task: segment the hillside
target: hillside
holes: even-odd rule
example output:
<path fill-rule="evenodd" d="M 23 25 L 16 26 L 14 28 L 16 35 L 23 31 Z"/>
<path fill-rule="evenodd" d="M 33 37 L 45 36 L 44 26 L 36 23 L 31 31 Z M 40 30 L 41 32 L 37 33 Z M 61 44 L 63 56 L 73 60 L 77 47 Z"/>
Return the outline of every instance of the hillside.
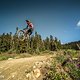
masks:
<path fill-rule="evenodd" d="M 64 49 L 71 49 L 80 50 L 80 40 L 78 41 L 70 42 L 62 45 Z"/>

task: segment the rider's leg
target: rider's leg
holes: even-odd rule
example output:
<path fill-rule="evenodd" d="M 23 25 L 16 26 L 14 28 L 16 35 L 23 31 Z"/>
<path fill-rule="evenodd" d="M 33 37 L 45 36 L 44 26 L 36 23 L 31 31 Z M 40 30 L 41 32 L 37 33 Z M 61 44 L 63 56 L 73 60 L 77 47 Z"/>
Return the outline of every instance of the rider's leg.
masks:
<path fill-rule="evenodd" d="M 31 35 L 33 30 L 31 29 L 29 29 L 28 32 L 29 35 Z"/>
<path fill-rule="evenodd" d="M 29 39 L 29 38 L 31 34 L 31 29 L 28 29 L 25 34 L 25 39 Z"/>
<path fill-rule="evenodd" d="M 28 39 L 29 39 L 30 35 L 31 35 L 33 30 L 32 29 L 28 29 L 24 31 L 24 36 L 23 40 Z"/>

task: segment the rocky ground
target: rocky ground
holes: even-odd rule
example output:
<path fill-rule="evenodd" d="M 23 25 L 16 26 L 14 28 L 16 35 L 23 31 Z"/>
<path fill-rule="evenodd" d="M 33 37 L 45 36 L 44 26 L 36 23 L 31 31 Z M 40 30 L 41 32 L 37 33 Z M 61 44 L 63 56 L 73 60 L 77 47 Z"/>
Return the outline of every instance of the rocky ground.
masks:
<path fill-rule="evenodd" d="M 2 61 L 0 61 L 0 80 L 43 80 L 44 75 L 46 74 L 50 65 L 50 61 L 52 57 L 52 55 L 47 55 L 43 56 L 35 56 L 27 58 L 13 59 L 10 58 L 10 59 Z"/>

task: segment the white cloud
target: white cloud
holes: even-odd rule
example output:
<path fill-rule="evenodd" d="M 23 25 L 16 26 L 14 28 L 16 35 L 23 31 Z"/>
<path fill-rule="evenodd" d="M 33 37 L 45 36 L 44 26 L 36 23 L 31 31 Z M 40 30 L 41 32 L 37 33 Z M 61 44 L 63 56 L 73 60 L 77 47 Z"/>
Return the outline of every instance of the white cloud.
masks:
<path fill-rule="evenodd" d="M 80 19 L 77 24 L 77 27 L 80 27 Z"/>

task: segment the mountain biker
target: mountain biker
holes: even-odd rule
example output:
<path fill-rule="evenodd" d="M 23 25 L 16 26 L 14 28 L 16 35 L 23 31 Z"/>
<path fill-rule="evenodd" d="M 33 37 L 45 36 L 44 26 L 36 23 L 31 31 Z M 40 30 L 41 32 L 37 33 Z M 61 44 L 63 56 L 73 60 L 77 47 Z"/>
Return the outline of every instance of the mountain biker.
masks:
<path fill-rule="evenodd" d="M 29 36 L 32 34 L 33 30 L 33 24 L 28 20 L 26 20 L 27 26 L 27 27 L 23 29 L 25 33 L 25 34 L 29 34 Z"/>

